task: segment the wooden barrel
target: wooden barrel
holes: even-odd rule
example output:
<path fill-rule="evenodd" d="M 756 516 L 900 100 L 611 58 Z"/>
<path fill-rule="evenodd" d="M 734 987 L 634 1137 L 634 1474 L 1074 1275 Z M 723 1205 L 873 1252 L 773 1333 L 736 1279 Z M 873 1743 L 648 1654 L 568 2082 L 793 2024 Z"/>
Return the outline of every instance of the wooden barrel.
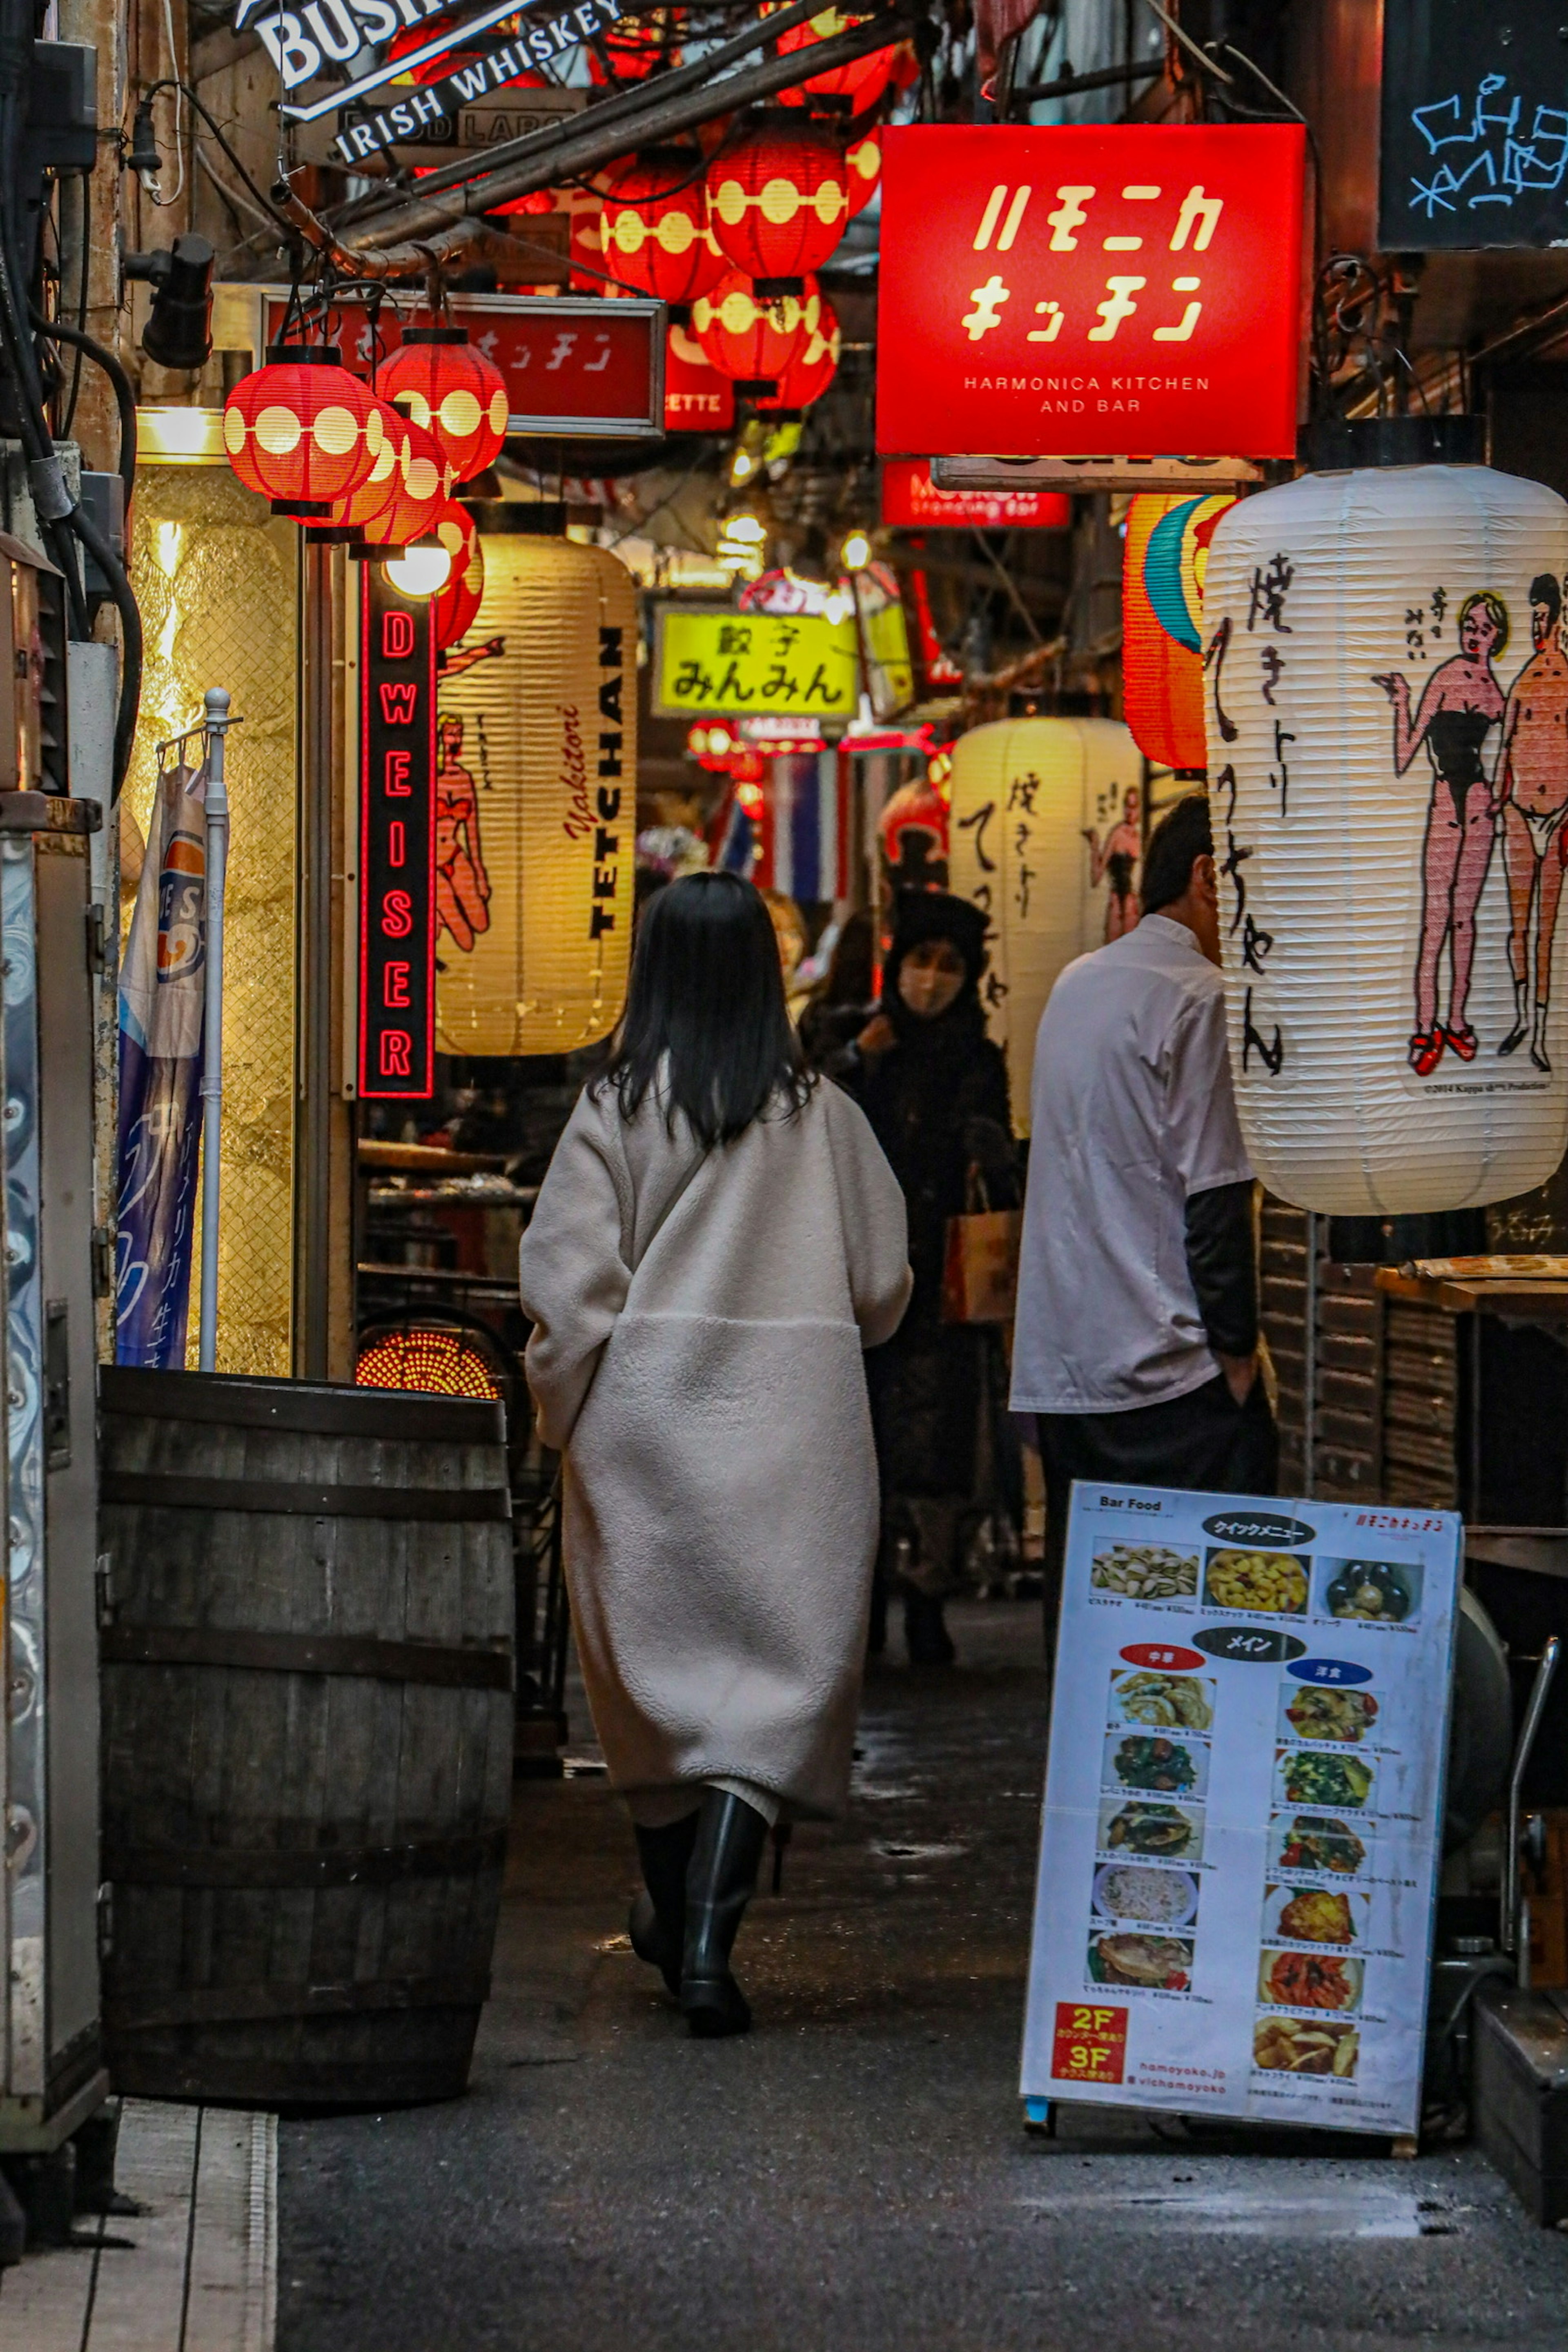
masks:
<path fill-rule="evenodd" d="M 135 2095 L 285 2105 L 389 2104 L 456 2096 L 464 2089 L 496 1931 L 511 1780 L 513 1585 L 503 1412 L 499 1404 L 326 1384 L 110 1368 L 101 1370 L 101 1542 L 107 1557 L 103 1633 L 103 1875 L 111 1892 L 104 1970 L 105 2041 L 117 2089 Z"/>

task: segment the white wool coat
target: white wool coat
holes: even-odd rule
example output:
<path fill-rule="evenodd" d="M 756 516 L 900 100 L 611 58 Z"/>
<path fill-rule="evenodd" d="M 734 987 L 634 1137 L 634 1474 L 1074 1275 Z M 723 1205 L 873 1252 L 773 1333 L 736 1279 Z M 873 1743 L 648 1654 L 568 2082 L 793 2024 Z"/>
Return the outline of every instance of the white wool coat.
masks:
<path fill-rule="evenodd" d="M 798 1113 L 769 1112 L 733 1142 L 705 1154 L 681 1118 L 671 1134 L 654 1096 L 626 1121 L 613 1089 L 581 1096 L 551 1163 L 520 1253 L 521 1304 L 534 1325 L 525 1361 L 542 1441 L 564 1454 L 564 1563 L 584 1679 L 614 1784 L 626 1791 L 735 1776 L 762 1785 L 796 1815 L 832 1817 L 847 1800 L 879 1516 L 878 1479 L 861 1353 L 896 1330 L 910 1290 L 903 1196 L 862 1112 L 838 1087 L 821 1082 Z"/>

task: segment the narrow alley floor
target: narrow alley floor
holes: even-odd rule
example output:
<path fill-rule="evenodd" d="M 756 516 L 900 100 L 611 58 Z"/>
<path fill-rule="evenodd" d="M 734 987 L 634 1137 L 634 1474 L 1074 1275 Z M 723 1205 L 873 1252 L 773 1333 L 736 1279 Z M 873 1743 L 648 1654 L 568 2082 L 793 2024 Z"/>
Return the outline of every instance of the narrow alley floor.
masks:
<path fill-rule="evenodd" d="M 1478 2154 L 1463 2149 L 1393 2161 L 1384 2144 L 1184 2128 L 1173 2119 L 1066 2110 L 1056 2140 L 1026 2137 L 1016 2089 L 1046 1721 L 1037 1607 L 974 1603 L 953 1612 L 962 1664 L 949 1674 L 884 1664 L 868 1679 L 853 1811 L 844 1823 L 796 1831 L 781 1895 L 755 1902 L 736 1956 L 758 2018 L 749 2039 L 695 2044 L 624 1937 L 636 1866 L 629 1828 L 601 1777 L 520 1786 L 495 1982 L 467 2100 L 424 2109 L 279 2126 L 279 2352 L 1279 2352 L 1560 2351 L 1568 2335 L 1568 2236 L 1537 2231 Z M 579 1699 L 576 1752 L 594 1755 Z"/>

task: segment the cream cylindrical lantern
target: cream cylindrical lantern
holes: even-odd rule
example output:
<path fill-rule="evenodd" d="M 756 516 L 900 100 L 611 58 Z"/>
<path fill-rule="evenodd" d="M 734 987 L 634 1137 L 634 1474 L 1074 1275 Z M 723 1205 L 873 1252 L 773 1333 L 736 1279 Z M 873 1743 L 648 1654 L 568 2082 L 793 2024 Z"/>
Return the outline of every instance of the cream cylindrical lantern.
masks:
<path fill-rule="evenodd" d="M 437 1036 L 442 1050 L 461 1055 L 536 1055 L 571 1051 L 606 1035 L 622 1010 L 627 974 L 634 893 L 637 624 L 635 585 L 622 562 L 604 550 L 515 530 L 503 505 L 479 509 L 484 563 L 484 600 L 461 643 L 446 650 L 438 688 L 437 773 Z"/>
<path fill-rule="evenodd" d="M 1127 728 L 1110 720 L 1038 718 L 992 723 L 963 735 L 953 747 L 949 861 L 951 888 L 980 907 L 988 919 L 991 967 L 983 984 L 990 1033 L 1006 1054 L 1015 1123 L 1022 1134 L 1028 1131 L 1031 1070 L 1036 1031 L 1052 985 L 1066 964 L 1135 925 L 1142 814 L 1142 758 Z"/>
<path fill-rule="evenodd" d="M 1549 488 L 1473 464 L 1364 464 L 1316 473 L 1239 503 L 1217 525 L 1205 583 L 1206 725 L 1232 1066 L 1242 1127 L 1258 1175 L 1283 1199 L 1319 1213 L 1390 1214 L 1453 1210 L 1515 1195 L 1552 1175 L 1568 1141 L 1568 1024 L 1552 990 L 1552 941 L 1568 849 L 1568 661 L 1562 644 L 1568 506 Z M 1470 420 L 1397 420 L 1431 441 Z M 1373 428 L 1372 450 L 1400 455 L 1405 441 Z"/>

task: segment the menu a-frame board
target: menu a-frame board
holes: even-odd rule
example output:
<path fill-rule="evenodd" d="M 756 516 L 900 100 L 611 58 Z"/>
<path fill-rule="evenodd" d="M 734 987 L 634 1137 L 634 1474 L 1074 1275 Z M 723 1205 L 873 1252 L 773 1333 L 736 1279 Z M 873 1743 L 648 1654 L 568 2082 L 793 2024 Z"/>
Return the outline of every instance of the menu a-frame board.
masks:
<path fill-rule="evenodd" d="M 1023 2070 L 1025 2098 L 1121 2105 L 1402 2136 L 1417 2126 L 1462 1530 L 1454 1514 L 1081 1484 L 1074 1487 L 1060 1616 Z"/>

